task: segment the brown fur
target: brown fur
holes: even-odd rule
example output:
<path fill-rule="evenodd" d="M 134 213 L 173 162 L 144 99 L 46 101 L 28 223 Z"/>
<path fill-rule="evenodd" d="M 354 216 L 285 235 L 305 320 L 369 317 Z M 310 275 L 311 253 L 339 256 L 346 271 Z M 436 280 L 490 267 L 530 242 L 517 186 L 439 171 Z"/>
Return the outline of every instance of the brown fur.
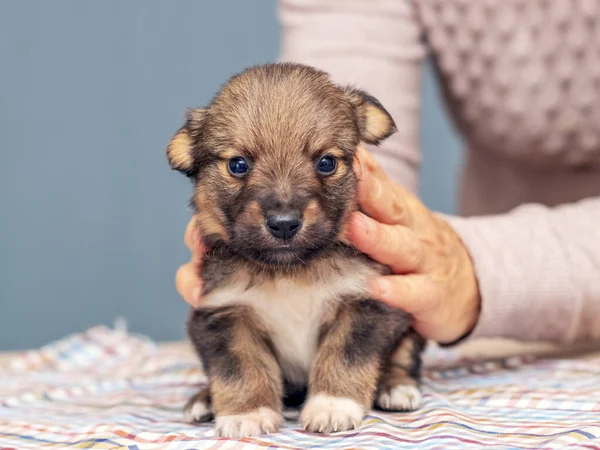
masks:
<path fill-rule="evenodd" d="M 389 360 L 386 368 L 382 373 L 378 385 L 378 393 L 381 394 L 392 391 L 396 386 L 411 386 L 418 387 L 421 366 L 421 361 L 420 356 L 425 347 L 425 339 L 413 332 L 409 332 L 401 341 L 394 351 Z M 378 407 L 385 409 L 396 409 L 394 408 L 387 408 L 385 405 L 377 404 Z"/>
<path fill-rule="evenodd" d="M 354 300 L 338 310 L 337 315 L 331 322 L 324 325 L 323 335 L 310 377 L 309 385 L 313 393 L 325 393 L 329 395 L 354 399 L 367 410 L 371 407 L 379 376 L 382 366 L 406 329 L 406 319 L 400 314 L 372 300 Z"/>
<path fill-rule="evenodd" d="M 323 71 L 296 64 L 272 64 L 246 70 L 228 81 L 207 108 L 189 111 L 185 126 L 176 134 L 166 150 L 171 166 L 189 176 L 195 184 L 193 201 L 202 236 L 211 248 L 203 263 L 204 304 L 191 314 L 187 329 L 209 376 L 209 387 L 190 400 L 186 410 L 190 413 L 198 402 L 215 412 L 218 432 L 232 437 L 270 431 L 277 425 L 283 396 L 298 404 L 298 393 L 308 393 L 309 401 L 318 397 L 348 399 L 365 413 L 383 390 L 387 392 L 398 386 L 416 385 L 422 340 L 409 330 L 408 315 L 369 298 L 368 278 L 389 271 L 348 246 L 344 228 L 350 214 L 357 209 L 356 178 L 352 166 L 358 142 L 377 143 L 396 131 L 392 118 L 377 100 L 360 90 L 336 86 Z M 303 219 L 296 234 L 282 240 L 269 231 L 265 221 L 271 216 L 292 213 Z M 315 420 L 305 408 L 304 427 L 314 431 L 333 431 L 357 426 L 355 417 L 336 424 L 334 419 Z M 228 164 L 231 158 L 244 157 L 250 170 L 244 174 L 231 174 Z M 318 173 L 316 166 L 323 156 L 333 157 L 338 165 L 331 174 Z M 205 420 L 208 414 L 192 419 Z M 318 311 L 317 319 L 308 317 Z"/>
<path fill-rule="evenodd" d="M 240 305 L 215 308 L 206 308 L 192 312 L 188 324 L 188 330 L 193 343 L 203 359 L 205 369 L 210 380 L 210 400 L 215 411 L 225 415 L 244 413 L 262 406 L 267 406 L 277 411 L 281 410 L 282 381 L 279 367 L 273 353 L 268 332 L 250 308 Z"/>

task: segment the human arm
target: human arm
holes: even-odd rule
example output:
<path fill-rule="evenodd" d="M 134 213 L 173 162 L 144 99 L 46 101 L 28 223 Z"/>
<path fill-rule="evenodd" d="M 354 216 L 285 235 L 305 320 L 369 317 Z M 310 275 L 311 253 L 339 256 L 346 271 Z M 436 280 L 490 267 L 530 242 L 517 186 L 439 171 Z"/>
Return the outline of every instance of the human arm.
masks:
<path fill-rule="evenodd" d="M 600 198 L 596 197 L 552 208 L 539 205 L 523 205 L 506 214 L 486 217 L 462 218 L 448 218 L 449 223 L 461 237 L 473 258 L 483 302 L 478 323 L 472 333 L 472 337 L 502 337 L 528 341 L 549 341 L 563 343 L 576 343 L 600 339 Z"/>

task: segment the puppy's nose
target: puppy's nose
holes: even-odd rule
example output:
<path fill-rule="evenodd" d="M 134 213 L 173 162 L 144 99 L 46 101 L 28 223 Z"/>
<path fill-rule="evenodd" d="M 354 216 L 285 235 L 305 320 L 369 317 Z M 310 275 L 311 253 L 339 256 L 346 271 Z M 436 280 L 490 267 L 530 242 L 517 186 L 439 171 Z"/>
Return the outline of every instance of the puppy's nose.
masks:
<path fill-rule="evenodd" d="M 302 225 L 302 218 L 297 214 L 281 214 L 277 215 L 271 215 L 267 217 L 266 225 L 271 234 L 276 238 L 286 240 L 291 239 L 300 229 Z"/>

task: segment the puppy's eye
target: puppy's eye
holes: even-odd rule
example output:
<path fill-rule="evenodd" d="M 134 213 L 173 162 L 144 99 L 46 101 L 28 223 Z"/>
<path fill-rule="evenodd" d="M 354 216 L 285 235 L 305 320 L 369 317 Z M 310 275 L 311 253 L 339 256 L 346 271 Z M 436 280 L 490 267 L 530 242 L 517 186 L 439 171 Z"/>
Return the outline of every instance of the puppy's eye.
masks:
<path fill-rule="evenodd" d="M 249 166 L 245 159 L 241 157 L 234 157 L 228 161 L 228 168 L 231 174 L 238 177 L 245 175 L 249 170 Z"/>
<path fill-rule="evenodd" d="M 317 169 L 319 173 L 327 175 L 332 174 L 335 170 L 337 166 L 337 161 L 335 157 L 329 156 L 324 156 L 317 162 Z"/>

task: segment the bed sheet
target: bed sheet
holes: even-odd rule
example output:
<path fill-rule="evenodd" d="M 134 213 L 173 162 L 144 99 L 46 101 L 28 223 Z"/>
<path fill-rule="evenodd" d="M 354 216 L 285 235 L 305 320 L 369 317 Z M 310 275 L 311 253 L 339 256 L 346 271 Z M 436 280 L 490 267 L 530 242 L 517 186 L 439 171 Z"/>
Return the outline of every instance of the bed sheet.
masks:
<path fill-rule="evenodd" d="M 317 449 L 344 448 L 379 449 L 415 448 L 421 449 L 480 448 L 600 448 L 600 356 L 586 359 L 543 359 L 516 357 L 488 361 L 459 359 L 451 350 L 437 350 L 427 354 L 423 379 L 424 405 L 420 410 L 409 413 L 370 412 L 358 430 L 330 435 L 318 435 L 299 430 L 296 423 L 288 421 L 278 434 L 238 440 L 220 439 L 214 436 L 211 425 L 196 426 L 185 423 L 181 411 L 185 402 L 206 380 L 192 349 L 184 345 L 178 347 L 158 345 L 146 338 L 106 327 L 99 326 L 49 344 L 37 350 L 18 354 L 0 367 L 0 448 L 171 449 Z"/>

